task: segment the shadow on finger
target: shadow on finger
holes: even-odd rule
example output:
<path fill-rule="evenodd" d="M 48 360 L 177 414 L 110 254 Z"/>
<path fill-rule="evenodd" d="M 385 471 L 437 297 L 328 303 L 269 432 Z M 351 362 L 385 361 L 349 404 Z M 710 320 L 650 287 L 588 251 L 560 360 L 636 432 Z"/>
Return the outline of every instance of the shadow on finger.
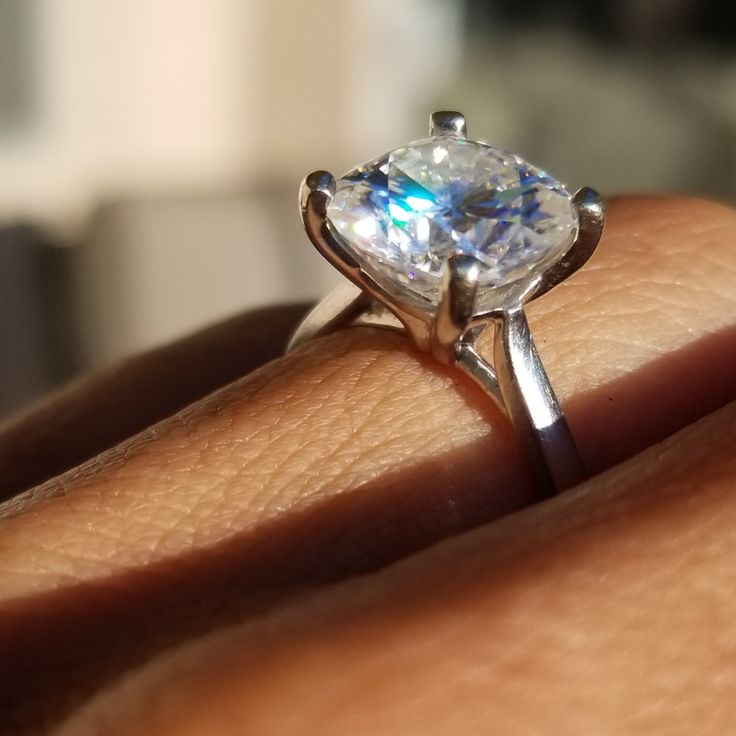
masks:
<path fill-rule="evenodd" d="M 302 589 L 375 569 L 451 535 L 515 511 L 522 505 L 519 487 L 527 482 L 520 457 L 505 446 L 483 442 L 395 473 L 331 499 L 312 499 L 280 520 L 261 525 L 217 545 L 102 579 L 68 586 L 33 597 L 8 601 L 0 610 L 0 678 L 5 685 L 0 693 L 0 731 L 13 734 L 32 733 L 54 722 L 115 677 L 164 650 L 187 639 L 260 612 Z M 736 397 L 736 377 L 730 368 L 736 360 L 736 328 L 705 338 L 569 402 L 566 411 L 589 467 L 596 471 L 627 458 Z M 702 365 L 709 365 L 708 381 L 702 381 Z M 488 467 L 499 469 L 490 478 Z M 462 471 L 463 482 L 453 482 Z"/>

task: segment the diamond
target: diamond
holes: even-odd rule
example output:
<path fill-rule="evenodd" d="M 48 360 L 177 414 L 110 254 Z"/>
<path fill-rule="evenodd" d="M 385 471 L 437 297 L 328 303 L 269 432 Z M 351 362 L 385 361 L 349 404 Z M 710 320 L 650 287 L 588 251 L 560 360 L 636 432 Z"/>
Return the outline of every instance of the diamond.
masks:
<path fill-rule="evenodd" d="M 569 248 L 577 234 L 578 222 L 571 194 L 556 180 L 520 158 L 483 143 L 454 136 L 442 136 L 421 140 L 401 147 L 348 173 L 337 182 L 336 192 L 329 203 L 327 215 L 331 228 L 338 233 L 341 242 L 377 282 L 390 291 L 407 295 L 422 306 L 438 304 L 442 274 L 447 258 L 454 254 L 472 255 L 483 264 L 478 301 L 491 301 L 493 288 L 533 278 L 559 259 Z"/>

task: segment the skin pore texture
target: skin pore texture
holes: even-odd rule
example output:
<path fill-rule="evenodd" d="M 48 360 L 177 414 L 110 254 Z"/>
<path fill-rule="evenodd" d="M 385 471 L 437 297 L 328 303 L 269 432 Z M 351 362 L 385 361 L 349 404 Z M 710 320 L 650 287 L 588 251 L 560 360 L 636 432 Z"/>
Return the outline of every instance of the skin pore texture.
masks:
<path fill-rule="evenodd" d="M 99 456 L 89 441 L 68 463 L 88 462 L 6 501 L 0 510 L 0 678 L 0 730 L 18 735 L 58 728 L 65 734 L 396 733 L 614 734 L 725 733 L 736 715 L 734 602 L 733 496 L 736 365 L 736 212 L 723 205 L 686 199 L 646 197 L 614 200 L 600 247 L 585 269 L 528 307 L 531 329 L 586 463 L 593 473 L 612 468 L 570 493 L 539 505 L 508 423 L 471 384 L 413 350 L 400 335 L 357 329 L 323 338 L 186 408 Z M 70 438 L 93 430 L 92 405 L 81 386 L 62 397 L 83 418 L 64 427 Z M 0 460 L 14 456 L 3 448 L 20 436 L 11 425 L 0 437 Z M 23 426 L 24 443 L 32 447 L 35 424 L 31 413 Z M 105 379 L 98 378 L 93 396 L 105 396 Z M 371 573 L 336 586 L 327 584 L 359 573 Z M 375 573 L 379 568 L 419 550 L 419 554 Z M 426 550 L 447 536 L 475 529 Z"/>
<path fill-rule="evenodd" d="M 307 307 L 296 305 L 257 310 L 229 320 L 170 345 L 149 352 L 75 382 L 50 396 L 44 401 L 0 428 L 0 501 L 39 484 L 104 451 L 222 386 L 243 376 L 263 364 L 280 356 L 288 338 Z"/>
<path fill-rule="evenodd" d="M 728 734 L 736 716 L 736 628 L 733 623 L 736 550 L 733 480 L 736 475 L 736 412 L 731 408 L 553 504 L 544 503 L 453 540 L 371 576 L 342 585 L 284 611 L 218 635 L 160 661 L 71 720 L 59 734 L 167 734 L 223 736 L 236 733 L 307 734 L 524 734 Z"/>

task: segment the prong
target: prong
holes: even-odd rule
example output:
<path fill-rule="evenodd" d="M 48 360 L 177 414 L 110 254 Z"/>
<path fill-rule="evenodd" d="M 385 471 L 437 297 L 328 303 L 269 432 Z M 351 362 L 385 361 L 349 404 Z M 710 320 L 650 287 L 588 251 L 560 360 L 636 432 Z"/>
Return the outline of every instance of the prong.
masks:
<path fill-rule="evenodd" d="M 369 296 L 382 304 L 395 315 L 417 346 L 423 350 L 429 350 L 430 330 L 430 317 L 423 311 L 398 302 L 393 298 L 368 274 L 364 272 L 359 264 L 341 244 L 338 236 L 329 227 L 327 217 L 327 209 L 336 189 L 335 178 L 327 171 L 316 171 L 306 177 L 302 183 L 300 193 L 301 213 L 305 230 L 310 240 L 320 253 L 347 278 Z"/>
<path fill-rule="evenodd" d="M 435 356 L 447 365 L 455 362 L 455 345 L 466 330 L 472 318 L 482 265 L 475 257 L 457 253 L 449 258 L 443 275 L 441 299 L 434 319 L 432 337 L 432 346 Z"/>
<path fill-rule="evenodd" d="M 306 177 L 302 183 L 300 191 L 300 204 L 303 223 L 307 234 L 310 240 L 321 254 L 340 271 L 354 282 L 359 271 L 358 265 L 344 250 L 335 239 L 327 226 L 326 212 L 330 201 L 334 195 L 336 188 L 335 177 L 328 171 L 315 171 Z"/>
<path fill-rule="evenodd" d="M 461 113 L 454 111 L 438 111 L 431 114 L 430 119 L 430 137 L 452 136 L 462 138 L 467 137 L 467 127 L 465 118 Z"/>
<path fill-rule="evenodd" d="M 336 188 L 335 178 L 330 172 L 319 170 L 311 173 L 303 180 L 300 190 L 300 205 L 302 212 L 306 209 L 309 198 L 313 196 L 313 205 L 319 203 L 325 211 L 328 203 L 334 195 Z"/>
<path fill-rule="evenodd" d="M 583 187 L 577 191 L 573 198 L 573 202 L 578 214 L 578 233 L 575 240 L 563 258 L 552 267 L 545 275 L 532 296 L 536 298 L 566 279 L 582 267 L 590 258 L 594 252 L 601 238 L 605 219 L 605 206 L 601 195 L 590 187 Z"/>

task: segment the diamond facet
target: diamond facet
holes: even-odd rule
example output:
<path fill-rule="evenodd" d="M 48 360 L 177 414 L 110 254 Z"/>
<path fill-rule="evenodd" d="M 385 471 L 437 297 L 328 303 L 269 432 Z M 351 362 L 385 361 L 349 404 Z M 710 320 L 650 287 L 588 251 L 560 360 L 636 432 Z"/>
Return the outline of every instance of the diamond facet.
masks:
<path fill-rule="evenodd" d="M 493 288 L 526 279 L 545 270 L 568 250 L 576 235 L 578 224 L 571 194 L 558 181 L 515 156 L 488 145 L 451 135 L 421 140 L 396 149 L 369 164 L 356 168 L 337 182 L 337 189 L 327 208 L 328 222 L 354 257 L 380 283 L 390 290 L 399 290 L 421 304 L 438 304 L 442 273 L 447 258 L 456 253 L 476 257 L 483 265 L 478 301 L 489 301 Z"/>

